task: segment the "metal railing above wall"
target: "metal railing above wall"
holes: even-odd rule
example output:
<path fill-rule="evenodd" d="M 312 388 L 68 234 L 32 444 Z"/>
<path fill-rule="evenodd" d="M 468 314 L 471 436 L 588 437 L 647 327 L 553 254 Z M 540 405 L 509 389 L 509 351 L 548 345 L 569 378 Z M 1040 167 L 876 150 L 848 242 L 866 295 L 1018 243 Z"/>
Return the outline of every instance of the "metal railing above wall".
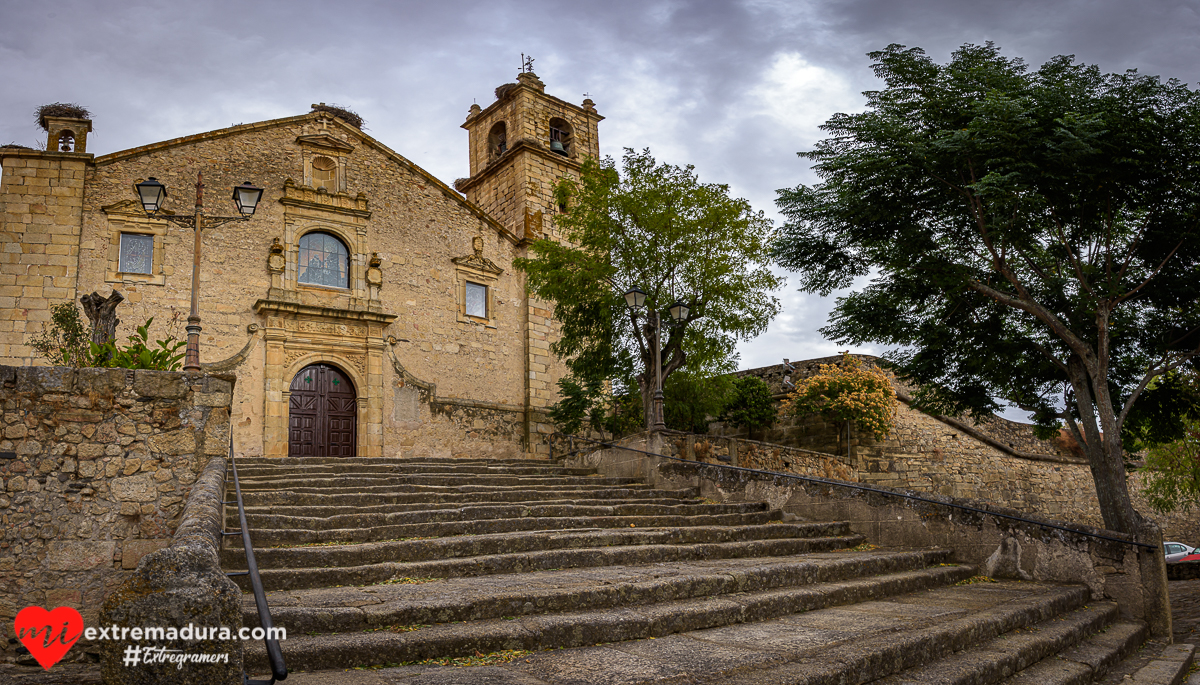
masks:
<path fill-rule="evenodd" d="M 603 448 L 628 451 L 690 464 L 697 464 L 737 472 L 757 474 L 855 490 L 904 499 L 1015 521 L 1093 538 L 1150 549 L 1158 549 L 1160 546 L 1090 532 L 1046 522 L 950 502 L 945 502 L 902 492 L 877 488 L 823 478 L 729 465 L 694 461 L 675 456 L 660 454 L 585 437 L 553 432 L 549 437 L 569 438 L 572 442 L 569 454 L 578 454 L 580 450 L 575 450 L 574 441 L 579 440 L 599 445 Z M 712 437 L 699 434 L 687 434 L 707 438 Z"/>
<path fill-rule="evenodd" d="M 226 574 L 232 576 L 248 575 L 255 601 L 260 624 L 265 633 L 264 642 L 272 676 L 270 680 L 251 679 L 246 675 L 243 667 L 243 685 L 272 685 L 287 678 L 288 673 L 278 640 L 273 635 L 273 623 L 252 547 L 243 501 L 233 448 L 231 439 L 229 456 L 234 483 L 241 535 L 246 558 L 247 570 Z M 235 535 L 239 533 L 226 532 L 222 535 Z"/>

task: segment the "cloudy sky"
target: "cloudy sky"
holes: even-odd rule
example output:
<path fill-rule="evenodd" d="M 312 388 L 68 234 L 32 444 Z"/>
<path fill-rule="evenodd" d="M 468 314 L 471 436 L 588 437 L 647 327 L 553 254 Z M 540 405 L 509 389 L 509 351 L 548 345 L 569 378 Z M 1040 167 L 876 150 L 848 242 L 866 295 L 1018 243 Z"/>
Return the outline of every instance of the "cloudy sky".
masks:
<path fill-rule="evenodd" d="M 819 125 L 835 112 L 861 109 L 862 91 L 877 88 L 866 53 L 894 43 L 920 47 L 940 62 L 961 44 L 994 41 L 1007 55 L 1023 57 L 1034 66 L 1063 53 L 1113 72 L 1133 68 L 1196 85 L 1200 68 L 1200 2 L 1193 0 L 863 0 L 712 2 L 605 0 L 601 2 L 487 1 L 195 2 L 157 1 L 36 3 L 0 0 L 0 141 L 31 145 L 44 136 L 32 121 L 35 107 L 53 101 L 78 102 L 94 112 L 88 151 L 100 154 L 236 124 L 305 113 L 315 101 L 346 105 L 366 118 L 368 132 L 445 181 L 467 175 L 466 132 L 459 127 L 473 101 L 487 107 L 496 86 L 514 79 L 523 52 L 536 58 L 535 70 L 553 94 L 578 104 L 587 92 L 606 119 L 601 125 L 601 153 L 619 157 L 623 147 L 650 148 L 660 161 L 694 165 L 702 180 L 729 183 L 734 192 L 774 217 L 775 189 L 814 182 L 808 164 L 794 155 L 820 138 Z M 836 353 L 838 347 L 817 333 L 834 301 L 798 293 L 790 286 L 780 293 L 786 307 L 765 335 L 740 346 L 742 368 Z"/>

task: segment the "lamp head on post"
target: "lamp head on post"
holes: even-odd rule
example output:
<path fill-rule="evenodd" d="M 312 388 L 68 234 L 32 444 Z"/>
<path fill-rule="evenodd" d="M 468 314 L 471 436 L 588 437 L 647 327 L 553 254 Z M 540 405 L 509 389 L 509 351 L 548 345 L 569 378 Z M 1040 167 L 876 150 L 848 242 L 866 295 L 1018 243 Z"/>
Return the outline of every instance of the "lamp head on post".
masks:
<path fill-rule="evenodd" d="M 624 296 L 628 305 L 633 308 L 640 308 L 644 305 L 647 295 L 636 286 L 627 291 Z"/>
<path fill-rule="evenodd" d="M 144 211 L 149 215 L 155 214 L 161 207 L 163 201 L 167 195 L 167 191 L 164 185 L 157 181 L 155 177 L 150 177 L 148 180 L 135 184 L 135 189 L 143 206 Z"/>
<path fill-rule="evenodd" d="M 669 307 L 669 312 L 673 320 L 678 323 L 683 321 L 689 316 L 690 308 L 681 301 L 678 300 Z"/>
<path fill-rule="evenodd" d="M 252 185 L 249 181 L 245 181 L 242 185 L 234 187 L 233 192 L 233 199 L 239 211 L 243 216 L 248 218 L 253 215 L 264 191 L 263 189 Z"/>

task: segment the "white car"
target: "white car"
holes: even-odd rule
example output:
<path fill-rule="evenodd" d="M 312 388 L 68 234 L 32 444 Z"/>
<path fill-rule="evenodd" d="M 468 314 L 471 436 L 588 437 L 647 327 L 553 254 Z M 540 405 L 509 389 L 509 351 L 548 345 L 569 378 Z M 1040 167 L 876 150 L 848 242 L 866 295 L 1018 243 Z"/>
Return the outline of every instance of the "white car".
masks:
<path fill-rule="evenodd" d="M 1164 542 L 1165 558 L 1167 562 L 1174 562 L 1196 552 L 1196 548 L 1177 542 Z"/>

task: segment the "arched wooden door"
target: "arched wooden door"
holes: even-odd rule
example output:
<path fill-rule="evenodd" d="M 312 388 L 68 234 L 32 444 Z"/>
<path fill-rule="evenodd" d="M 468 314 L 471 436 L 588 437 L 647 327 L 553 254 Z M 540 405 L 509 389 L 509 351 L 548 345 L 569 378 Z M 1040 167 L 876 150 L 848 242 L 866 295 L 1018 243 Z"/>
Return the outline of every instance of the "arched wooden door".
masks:
<path fill-rule="evenodd" d="M 294 378 L 290 387 L 288 456 L 319 456 L 356 457 L 356 426 L 357 406 L 355 390 L 348 377 L 333 366 L 326 364 L 313 364 L 301 370 Z"/>

